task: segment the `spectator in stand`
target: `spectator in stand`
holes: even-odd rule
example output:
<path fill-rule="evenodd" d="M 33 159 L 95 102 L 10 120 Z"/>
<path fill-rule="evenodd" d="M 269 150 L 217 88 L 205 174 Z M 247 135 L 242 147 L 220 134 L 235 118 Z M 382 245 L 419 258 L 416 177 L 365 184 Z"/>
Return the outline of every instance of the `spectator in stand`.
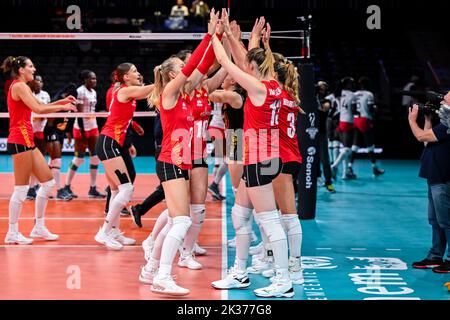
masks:
<path fill-rule="evenodd" d="M 187 6 L 184 5 L 184 1 L 182 0 L 177 0 L 177 4 L 172 7 L 170 15 L 172 17 L 185 17 L 189 16 L 189 11 L 187 7 Z"/>

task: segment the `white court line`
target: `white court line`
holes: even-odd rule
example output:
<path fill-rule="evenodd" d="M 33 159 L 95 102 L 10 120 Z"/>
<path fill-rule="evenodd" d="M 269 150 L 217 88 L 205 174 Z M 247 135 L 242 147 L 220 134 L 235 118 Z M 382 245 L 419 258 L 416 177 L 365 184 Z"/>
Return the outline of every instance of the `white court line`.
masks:
<path fill-rule="evenodd" d="M 223 280 L 227 275 L 228 264 L 227 245 L 227 215 L 226 217 L 227 212 L 227 208 L 226 201 L 222 201 L 222 247 L 222 270 L 221 275 Z M 225 196 L 228 197 L 227 190 L 227 186 L 226 182 L 227 176 L 224 176 L 222 183 L 222 192 L 225 192 Z M 221 290 L 221 300 L 228 300 L 228 290 Z"/>
<path fill-rule="evenodd" d="M 332 250 L 332 248 L 316 248 L 316 250 Z"/>
<path fill-rule="evenodd" d="M 351 248 L 352 251 L 366 251 L 369 249 L 365 248 Z"/>
<path fill-rule="evenodd" d="M 45 217 L 45 221 L 52 220 L 105 220 L 105 217 Z M 222 218 L 206 218 L 205 221 L 222 221 Z M 19 220 L 35 220 L 35 217 L 22 217 L 24 218 L 19 218 Z M 143 218 L 140 220 L 147 221 L 153 221 L 158 219 L 156 218 Z M 0 217 L 0 220 L 9 220 L 9 218 L 7 217 Z M 121 217 L 126 219 L 129 217 Z"/>
<path fill-rule="evenodd" d="M 33 244 L 29 245 L 0 245 L 0 248 L 101 248 L 105 249 L 105 253 L 106 252 L 112 251 L 107 249 L 102 245 L 62 245 L 64 244 L 58 245 L 59 244 L 52 245 L 39 245 Z M 137 245 L 133 246 L 127 246 L 123 248 L 125 249 L 137 249 L 142 250 L 142 249 L 140 245 Z M 221 246 L 201 246 L 208 249 L 220 249 L 223 247 Z"/>
<path fill-rule="evenodd" d="M 395 249 L 388 248 L 384 250 L 388 251 L 402 251 L 402 249 L 396 249 Z"/>

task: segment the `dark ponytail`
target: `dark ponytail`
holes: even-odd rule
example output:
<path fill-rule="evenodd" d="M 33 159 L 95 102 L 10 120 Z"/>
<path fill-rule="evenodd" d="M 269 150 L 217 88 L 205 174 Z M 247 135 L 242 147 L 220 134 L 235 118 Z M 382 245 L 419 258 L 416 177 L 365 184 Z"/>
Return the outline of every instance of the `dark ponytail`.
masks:
<path fill-rule="evenodd" d="M 8 56 L 3 62 L 3 63 L 0 68 L 4 73 L 11 74 L 12 77 L 17 77 L 19 74 L 19 70 L 20 68 L 24 68 L 26 65 L 26 61 L 30 59 L 29 58 L 24 56 L 20 56 L 16 57 Z"/>
<path fill-rule="evenodd" d="M 118 65 L 115 71 L 115 75 L 117 82 L 119 82 L 122 84 L 124 84 L 124 75 L 129 72 L 133 65 L 132 63 L 123 63 L 119 65 Z"/>

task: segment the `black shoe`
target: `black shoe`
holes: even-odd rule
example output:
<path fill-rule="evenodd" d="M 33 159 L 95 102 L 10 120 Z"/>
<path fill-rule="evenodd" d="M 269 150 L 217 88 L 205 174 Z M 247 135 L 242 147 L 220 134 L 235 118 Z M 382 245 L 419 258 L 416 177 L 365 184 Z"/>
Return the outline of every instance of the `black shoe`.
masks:
<path fill-rule="evenodd" d="M 354 173 L 352 168 L 350 166 L 347 170 L 347 173 L 346 173 L 350 178 L 352 180 L 356 180 L 357 178 L 357 177 Z"/>
<path fill-rule="evenodd" d="M 27 193 L 26 201 L 27 200 L 32 200 L 36 199 L 37 193 L 36 194 L 36 189 L 34 187 L 30 187 Z"/>
<path fill-rule="evenodd" d="M 62 201 L 70 201 L 74 198 L 63 188 L 57 190 L 57 194 L 56 199 Z"/>
<path fill-rule="evenodd" d="M 424 260 L 417 262 L 415 262 L 412 264 L 413 268 L 420 269 L 426 269 L 438 267 L 442 265 L 444 263 L 442 259 L 424 259 Z"/>
<path fill-rule="evenodd" d="M 208 186 L 208 190 L 212 195 L 214 199 L 221 201 L 225 199 L 225 197 L 220 194 L 219 187 L 215 182 L 213 182 Z"/>
<path fill-rule="evenodd" d="M 123 208 L 121 211 L 120 216 L 124 217 L 125 216 L 129 216 L 132 214 L 126 209 L 128 208 Z"/>
<path fill-rule="evenodd" d="M 385 172 L 385 170 L 377 168 L 378 167 L 374 167 L 373 170 L 373 176 L 376 177 L 383 175 Z"/>
<path fill-rule="evenodd" d="M 71 196 L 73 198 L 77 198 L 79 197 L 75 194 L 74 194 L 69 185 L 66 185 L 64 188 L 65 192 Z"/>
<path fill-rule="evenodd" d="M 141 215 L 141 214 L 136 211 L 136 207 L 135 206 L 131 206 L 131 213 L 134 222 L 137 227 L 142 228 Z"/>
<path fill-rule="evenodd" d="M 106 195 L 102 193 L 98 192 L 99 191 L 95 188 L 97 187 L 90 187 L 90 189 L 88 195 L 89 198 L 102 199 L 106 198 Z"/>
<path fill-rule="evenodd" d="M 444 261 L 441 265 L 436 267 L 432 269 L 433 272 L 438 273 L 450 273 L 450 261 L 448 260 L 446 261 Z"/>

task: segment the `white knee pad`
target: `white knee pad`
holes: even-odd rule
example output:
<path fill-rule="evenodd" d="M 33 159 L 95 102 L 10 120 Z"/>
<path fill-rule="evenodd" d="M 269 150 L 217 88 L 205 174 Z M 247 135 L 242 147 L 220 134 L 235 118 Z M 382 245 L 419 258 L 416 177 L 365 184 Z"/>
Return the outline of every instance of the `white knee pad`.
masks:
<path fill-rule="evenodd" d="M 351 149 L 351 151 L 356 153 L 357 151 L 358 153 L 359 147 L 355 145 L 354 145 L 353 145 Z"/>
<path fill-rule="evenodd" d="M 43 183 L 41 183 L 41 186 L 38 191 L 37 194 L 38 197 L 47 198 L 48 198 L 52 191 L 56 183 L 54 179 L 51 180 Z"/>
<path fill-rule="evenodd" d="M 284 227 L 285 230 L 288 235 L 297 235 L 302 234 L 302 229 L 300 221 L 297 215 L 295 214 L 287 214 L 282 216 L 282 220 Z"/>
<path fill-rule="evenodd" d="M 70 166 L 71 169 L 75 171 L 83 164 L 84 160 L 84 158 L 78 157 L 75 156 L 72 161 L 71 165 Z"/>
<path fill-rule="evenodd" d="M 56 169 L 60 169 L 62 165 L 62 160 L 61 158 L 57 158 L 55 159 L 51 159 L 49 163 L 49 167 L 52 168 Z"/>
<path fill-rule="evenodd" d="M 277 210 L 274 211 L 258 213 L 258 217 L 265 232 L 269 240 L 269 242 L 273 242 L 287 239 L 286 234 L 283 228 L 280 217 Z"/>
<path fill-rule="evenodd" d="M 173 220 L 173 224 L 168 233 L 167 236 L 170 237 L 174 238 L 180 242 L 183 242 L 187 232 L 192 224 L 191 219 L 189 216 L 178 216 L 171 219 Z"/>
<path fill-rule="evenodd" d="M 191 221 L 193 225 L 202 225 L 204 221 L 205 217 L 205 205 L 199 204 L 194 204 L 190 205 L 190 213 Z"/>
<path fill-rule="evenodd" d="M 367 150 L 370 154 L 370 152 L 374 152 L 375 150 L 375 146 L 369 146 L 371 147 L 367 147 Z"/>
<path fill-rule="evenodd" d="M 134 189 L 133 185 L 130 183 L 126 183 L 118 186 L 119 192 L 116 196 L 114 200 L 119 202 L 121 205 L 125 206 L 127 205 L 129 201 L 131 201 Z"/>
<path fill-rule="evenodd" d="M 340 142 L 335 140 L 336 141 L 332 141 L 333 148 L 339 148 L 340 146 Z"/>
<path fill-rule="evenodd" d="M 24 186 L 16 186 L 14 187 L 14 191 L 11 197 L 10 201 L 15 202 L 21 204 L 26 200 L 27 195 L 29 188 L 28 184 Z"/>
<path fill-rule="evenodd" d="M 237 234 L 247 235 L 252 233 L 251 218 L 253 210 L 254 209 L 245 208 L 235 204 L 232 209 L 232 218 L 233 226 Z"/>

